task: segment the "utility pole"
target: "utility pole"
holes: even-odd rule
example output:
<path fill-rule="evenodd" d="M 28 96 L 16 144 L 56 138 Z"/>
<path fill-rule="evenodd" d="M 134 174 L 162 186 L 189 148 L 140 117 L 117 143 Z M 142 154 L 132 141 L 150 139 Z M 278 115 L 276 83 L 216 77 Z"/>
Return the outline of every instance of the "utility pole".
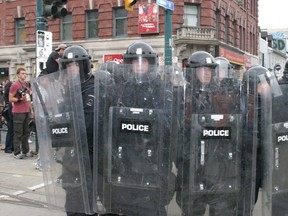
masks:
<path fill-rule="evenodd" d="M 43 15 L 43 0 L 37 0 L 36 5 L 36 30 L 41 30 L 46 31 L 47 29 L 47 21 L 45 17 Z"/>
<path fill-rule="evenodd" d="M 165 65 L 172 65 L 172 16 L 174 9 L 174 4 L 172 1 L 164 0 L 157 0 L 156 3 L 160 6 L 164 8 L 165 23 L 164 32 L 165 35 L 164 40 L 165 38 L 164 46 L 165 50 L 164 51 L 164 59 Z"/>
<path fill-rule="evenodd" d="M 164 31 L 165 37 L 165 65 L 172 65 L 172 11 L 168 9 L 165 9 L 164 14 L 165 12 L 165 27 Z"/>

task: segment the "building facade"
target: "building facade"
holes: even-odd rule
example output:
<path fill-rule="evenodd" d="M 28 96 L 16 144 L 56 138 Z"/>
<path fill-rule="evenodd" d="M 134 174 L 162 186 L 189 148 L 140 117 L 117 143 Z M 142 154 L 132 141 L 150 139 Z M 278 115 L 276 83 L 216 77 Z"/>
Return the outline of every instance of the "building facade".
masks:
<path fill-rule="evenodd" d="M 172 50 L 173 64 L 183 67 L 191 53 L 200 50 L 206 50 L 214 56 L 224 56 L 235 66 L 236 70 L 247 68 L 258 61 L 258 37 L 259 33 L 258 22 L 258 0 L 174 0 L 174 10 L 172 16 L 172 38 L 169 42 Z M 161 7 L 154 9 L 156 19 L 155 24 L 157 28 L 155 30 L 146 32 L 139 29 L 140 23 L 140 12 L 154 13 L 145 10 L 146 5 L 156 4 L 156 0 L 139 0 L 131 12 L 124 9 L 124 0 L 68 0 L 66 7 L 69 13 L 64 18 L 47 21 L 47 31 L 52 32 L 54 49 L 60 42 L 68 45 L 79 44 L 85 47 L 91 55 L 94 66 L 104 61 L 105 57 L 121 56 L 133 41 L 144 41 L 149 43 L 159 55 L 159 63 L 164 64 L 165 40 L 165 9 Z M 0 0 L 0 22 L 1 26 L 0 33 L 0 71 L 7 71 L 1 74 L 0 79 L 15 79 L 16 68 L 25 66 L 31 78 L 36 74 L 36 22 L 36 1 L 24 0 Z"/>
<path fill-rule="evenodd" d="M 273 32 L 273 30 L 261 30 L 261 36 L 259 40 L 259 64 L 265 67 L 270 71 L 274 71 L 278 79 L 279 79 L 283 76 L 283 72 L 285 67 L 285 65 L 287 58 L 287 44 L 288 38 L 287 33 L 288 31 L 283 29 L 282 30 L 278 30 Z"/>

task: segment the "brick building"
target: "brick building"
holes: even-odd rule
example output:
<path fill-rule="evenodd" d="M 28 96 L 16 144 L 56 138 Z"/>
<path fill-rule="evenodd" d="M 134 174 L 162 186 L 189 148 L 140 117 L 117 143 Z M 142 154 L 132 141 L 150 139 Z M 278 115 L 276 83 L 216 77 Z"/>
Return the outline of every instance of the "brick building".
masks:
<path fill-rule="evenodd" d="M 176 0 L 174 4 L 174 9 L 172 17 L 172 38 L 171 42 L 172 48 L 173 63 L 183 67 L 187 58 L 196 50 L 205 50 L 216 56 L 220 55 L 228 58 L 238 70 L 257 61 L 258 51 L 258 0 Z M 157 30 L 152 32 L 139 32 L 139 7 L 143 4 L 155 4 L 156 0 L 139 0 L 132 12 L 124 10 L 124 0 L 68 0 L 66 7 L 69 13 L 65 18 L 48 21 L 47 31 L 53 32 L 53 48 L 60 43 L 73 44 L 81 44 L 90 52 L 94 66 L 103 62 L 104 55 L 117 54 L 123 54 L 128 46 L 133 42 L 141 40 L 150 43 L 158 53 L 160 62 L 163 63 L 165 35 L 165 22 L 164 9 L 159 7 L 157 13 Z M 26 0 L 0 0 L 0 48 L 0 80 L 7 79 L 8 72 L 11 79 L 15 79 L 16 67 L 25 66 L 31 77 L 35 76 L 36 66 L 35 42 L 36 38 L 36 1 Z"/>

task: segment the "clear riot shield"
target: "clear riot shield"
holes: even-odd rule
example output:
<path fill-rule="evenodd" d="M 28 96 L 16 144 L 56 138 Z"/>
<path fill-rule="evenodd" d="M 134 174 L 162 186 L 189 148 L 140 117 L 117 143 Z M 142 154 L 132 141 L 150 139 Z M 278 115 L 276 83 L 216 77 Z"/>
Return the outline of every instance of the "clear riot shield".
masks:
<path fill-rule="evenodd" d="M 94 169 L 95 182 L 98 208 L 100 213 L 112 213 L 128 215 L 150 216 L 157 215 L 170 215 L 168 207 L 175 191 L 175 172 L 172 168 L 176 156 L 175 152 L 177 143 L 172 137 L 172 122 L 178 122 L 172 118 L 172 111 L 176 113 L 179 106 L 172 104 L 176 103 L 174 97 L 183 86 L 178 86 L 179 82 L 172 82 L 175 74 L 173 67 L 165 67 L 160 69 L 156 67 L 151 68 L 144 74 L 139 74 L 132 70 L 132 65 L 119 65 L 113 72 L 97 71 L 95 77 L 96 112 L 95 117 L 95 145 L 94 164 L 99 164 Z"/>
<path fill-rule="evenodd" d="M 33 93 L 33 103 L 35 110 L 35 116 L 39 146 L 40 160 L 43 167 L 43 175 L 47 200 L 49 207 L 62 209 L 68 212 L 72 212 L 93 213 L 92 200 L 92 172 L 90 166 L 83 108 L 79 74 L 71 74 L 64 71 L 59 72 L 35 78 L 32 83 Z"/>
<path fill-rule="evenodd" d="M 185 96 L 184 137 L 184 141 L 178 156 L 177 196 L 176 196 L 178 204 L 182 210 L 182 215 L 193 216 L 204 215 L 241 215 L 243 210 L 242 182 L 243 174 L 242 146 L 243 132 L 243 118 L 241 110 L 240 87 L 237 81 L 232 78 L 226 78 L 222 80 L 217 80 L 217 77 L 213 77 L 216 68 L 205 66 L 194 68 L 187 68 L 185 73 L 189 83 L 186 87 Z"/>
<path fill-rule="evenodd" d="M 260 103 L 259 105 L 258 82 L 258 77 L 256 72 L 250 69 L 245 72 L 243 76 L 241 91 L 241 104 L 240 104 L 242 115 L 242 124 L 243 128 L 242 141 L 242 149 L 241 156 L 242 154 L 241 185 L 241 200 L 239 204 L 239 211 L 243 211 L 243 215 L 252 216 L 255 203 L 257 201 L 259 186 L 260 188 L 261 167 L 259 167 L 259 159 L 261 159 L 260 153 L 259 134 L 259 118 L 260 110 L 259 112 Z"/>
<path fill-rule="evenodd" d="M 288 174 L 287 157 L 288 125 L 287 99 L 288 87 L 287 83 L 279 86 L 283 95 L 275 97 L 273 86 L 266 88 L 261 98 L 263 102 L 262 108 L 263 118 L 262 124 L 264 124 L 263 131 L 263 177 L 262 214 L 264 216 L 273 216 L 288 215 L 288 209 L 287 205 L 288 195 L 288 184 L 287 180 Z M 262 85 L 265 86 L 264 81 Z"/>

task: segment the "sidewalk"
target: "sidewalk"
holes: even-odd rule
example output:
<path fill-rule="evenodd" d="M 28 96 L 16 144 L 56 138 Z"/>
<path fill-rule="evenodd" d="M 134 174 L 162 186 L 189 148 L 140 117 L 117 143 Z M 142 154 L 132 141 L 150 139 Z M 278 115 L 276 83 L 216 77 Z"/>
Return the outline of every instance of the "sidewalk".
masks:
<path fill-rule="evenodd" d="M 42 172 L 35 169 L 35 163 L 37 156 L 31 158 L 19 159 L 15 159 L 13 154 L 8 154 L 3 151 L 0 151 L 0 213 L 1 216 L 16 216 L 20 215 L 41 216 L 64 216 L 67 214 L 61 211 L 49 210 L 47 206 L 46 198 L 43 186 L 43 179 Z M 5 132 L 1 132 L 1 140 L 0 149 L 5 147 L 4 143 L 6 134 Z M 33 142 L 29 145 L 31 150 L 35 150 L 35 141 L 31 138 Z"/>

